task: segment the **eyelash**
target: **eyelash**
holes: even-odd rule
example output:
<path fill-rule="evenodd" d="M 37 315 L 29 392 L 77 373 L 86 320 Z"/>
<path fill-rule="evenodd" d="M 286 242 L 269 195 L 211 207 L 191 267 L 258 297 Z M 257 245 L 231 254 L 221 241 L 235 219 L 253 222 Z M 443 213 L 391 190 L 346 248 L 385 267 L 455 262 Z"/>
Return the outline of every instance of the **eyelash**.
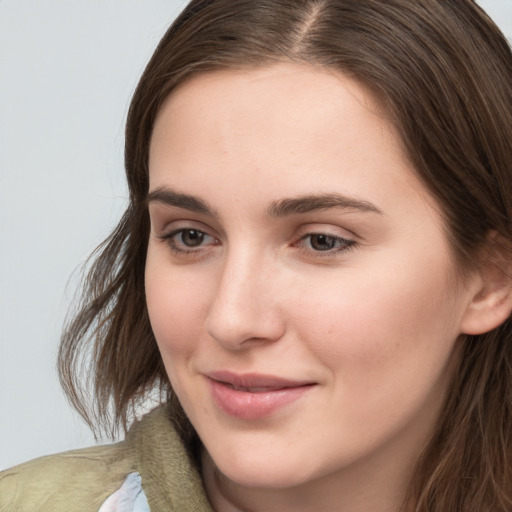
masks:
<path fill-rule="evenodd" d="M 203 231 L 198 229 L 192 228 L 181 228 L 172 231 L 169 233 L 158 236 L 158 238 L 168 246 L 171 251 L 179 255 L 186 255 L 200 252 L 203 247 L 202 245 L 195 248 L 190 248 L 183 244 L 179 245 L 175 242 L 175 237 L 180 234 L 182 235 L 187 232 L 194 232 L 204 237 L 211 237 L 215 242 L 216 240 L 214 237 Z M 213 245 L 219 245 L 217 243 Z"/>
<path fill-rule="evenodd" d="M 312 232 L 304 235 L 293 245 L 299 246 L 301 250 L 306 251 L 309 253 L 313 252 L 315 256 L 319 258 L 332 256 L 340 253 L 349 251 L 355 247 L 356 243 L 355 241 L 338 236 L 320 232 Z M 324 237 L 333 241 L 338 246 L 324 251 L 301 247 L 301 244 L 309 239 L 309 246 L 311 247 L 313 237 Z"/>
<path fill-rule="evenodd" d="M 310 232 L 300 237 L 298 241 L 293 244 L 294 247 L 298 247 L 300 250 L 309 254 L 313 253 L 315 257 L 322 258 L 349 251 L 356 246 L 356 241 L 322 232 Z M 180 228 L 158 237 L 174 254 L 183 255 L 196 254 L 204 250 L 204 246 L 200 245 L 195 248 L 190 248 L 182 243 L 178 245 L 175 239 L 176 235 L 182 235 L 187 232 L 193 232 L 202 237 L 209 237 L 214 241 L 213 245 L 219 245 L 220 242 L 206 232 L 193 228 Z M 324 237 L 333 242 L 336 246 L 330 249 L 324 251 L 311 248 L 311 241 L 313 237 Z M 302 245 L 309 239 L 310 249 L 306 248 Z"/>

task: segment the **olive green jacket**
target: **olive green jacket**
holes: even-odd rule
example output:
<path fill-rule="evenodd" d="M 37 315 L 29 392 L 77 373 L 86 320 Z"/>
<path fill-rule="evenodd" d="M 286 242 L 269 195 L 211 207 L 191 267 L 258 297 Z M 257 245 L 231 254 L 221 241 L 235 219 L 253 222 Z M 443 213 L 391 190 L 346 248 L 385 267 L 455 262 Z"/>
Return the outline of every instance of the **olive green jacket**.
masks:
<path fill-rule="evenodd" d="M 105 500 L 119 488 L 130 473 L 139 472 L 142 478 L 142 486 L 152 512 L 213 512 L 205 493 L 199 473 L 190 459 L 164 408 L 160 406 L 131 427 L 124 441 L 115 444 L 88 448 L 40 458 L 20 465 L 0 473 L 0 512 L 97 512 Z"/>

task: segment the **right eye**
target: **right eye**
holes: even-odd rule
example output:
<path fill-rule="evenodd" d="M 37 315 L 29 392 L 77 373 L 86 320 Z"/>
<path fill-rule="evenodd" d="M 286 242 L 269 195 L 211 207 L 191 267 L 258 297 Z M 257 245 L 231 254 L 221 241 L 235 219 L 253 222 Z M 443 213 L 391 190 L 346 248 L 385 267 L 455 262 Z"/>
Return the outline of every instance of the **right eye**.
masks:
<path fill-rule="evenodd" d="M 175 253 L 186 254 L 199 251 L 207 246 L 218 245 L 219 242 L 212 236 L 200 230 L 193 228 L 181 228 L 160 236 L 159 238 L 167 244 Z"/>

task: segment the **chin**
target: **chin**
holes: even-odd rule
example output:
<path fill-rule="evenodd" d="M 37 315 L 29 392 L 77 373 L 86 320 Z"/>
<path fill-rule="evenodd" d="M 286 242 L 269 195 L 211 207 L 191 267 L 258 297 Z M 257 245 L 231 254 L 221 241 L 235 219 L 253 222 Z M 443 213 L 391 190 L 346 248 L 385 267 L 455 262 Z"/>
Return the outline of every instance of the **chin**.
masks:
<path fill-rule="evenodd" d="M 308 467 L 307 462 L 301 462 L 295 457 L 270 450 L 257 449 L 251 450 L 234 450 L 213 450 L 209 452 L 216 467 L 224 477 L 241 486 L 257 488 L 268 488 L 281 489 L 299 486 L 320 476 L 315 474 L 314 468 Z"/>
<path fill-rule="evenodd" d="M 292 467 L 288 468 L 277 468 L 273 467 L 257 468 L 249 468 L 245 465 L 241 466 L 235 465 L 230 465 L 224 469 L 218 466 L 218 470 L 227 478 L 231 481 L 243 487 L 274 489 L 284 489 L 291 488 L 302 485 L 312 479 L 304 475 L 298 473 L 297 469 Z"/>

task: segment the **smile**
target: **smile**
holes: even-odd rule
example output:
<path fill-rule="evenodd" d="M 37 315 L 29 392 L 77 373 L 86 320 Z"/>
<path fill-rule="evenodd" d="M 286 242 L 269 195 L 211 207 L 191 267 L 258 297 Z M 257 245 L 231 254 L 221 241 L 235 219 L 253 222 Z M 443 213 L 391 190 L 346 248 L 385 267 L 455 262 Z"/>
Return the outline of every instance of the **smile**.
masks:
<path fill-rule="evenodd" d="M 237 390 L 238 391 L 242 391 L 254 393 L 259 393 L 264 392 L 275 391 L 279 389 L 284 389 L 284 388 L 262 387 L 241 387 L 229 384 L 230 383 L 223 383 L 225 384 L 233 389 Z"/>
<path fill-rule="evenodd" d="M 278 377 L 254 374 L 238 375 L 227 372 L 213 372 L 206 375 L 214 403 L 223 413 L 239 419 L 254 420 L 265 418 L 280 409 L 298 400 L 317 384 L 316 383 L 287 380 Z"/>

